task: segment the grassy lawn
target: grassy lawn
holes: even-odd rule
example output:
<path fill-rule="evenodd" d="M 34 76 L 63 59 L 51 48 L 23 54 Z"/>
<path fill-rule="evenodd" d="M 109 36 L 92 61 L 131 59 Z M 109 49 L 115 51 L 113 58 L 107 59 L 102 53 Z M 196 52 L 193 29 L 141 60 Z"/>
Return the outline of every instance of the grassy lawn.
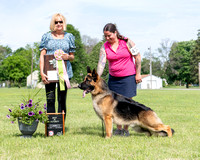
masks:
<path fill-rule="evenodd" d="M 82 98 L 82 91 L 78 89 L 70 89 L 68 92 L 67 105 L 68 103 L 68 110 L 66 122 L 66 126 L 67 130 L 65 136 L 44 137 L 45 125 L 40 122 L 37 130 L 34 134 L 33 138 L 29 138 L 25 139 L 20 137 L 21 135 L 17 122 L 11 125 L 6 116 L 11 105 L 17 105 L 21 103 L 20 100 L 21 96 L 27 93 L 31 89 L 5 88 L 0 88 L 0 159 L 63 159 L 76 160 L 84 159 L 91 160 L 114 159 L 147 160 L 183 160 L 200 159 L 200 90 L 138 90 L 138 96 L 133 99 L 150 107 L 155 111 L 165 124 L 169 124 L 175 131 L 175 135 L 171 138 L 155 137 L 149 137 L 136 133 L 130 129 L 130 137 L 120 137 L 114 136 L 110 139 L 106 139 L 102 138 L 101 122 L 93 110 L 92 105 L 91 97 L 89 94 L 84 98 Z M 43 102 L 45 104 L 45 93 L 43 89 L 39 96 L 44 97 Z"/>

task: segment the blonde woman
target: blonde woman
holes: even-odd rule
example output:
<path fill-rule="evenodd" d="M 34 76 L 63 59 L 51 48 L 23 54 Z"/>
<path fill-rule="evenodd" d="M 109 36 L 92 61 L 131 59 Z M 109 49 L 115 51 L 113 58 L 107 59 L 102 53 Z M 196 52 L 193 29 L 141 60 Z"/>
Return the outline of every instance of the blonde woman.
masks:
<path fill-rule="evenodd" d="M 64 54 L 62 58 L 67 61 L 67 72 L 69 79 L 72 78 L 73 74 L 72 67 L 70 61 L 74 61 L 75 44 L 75 40 L 74 36 L 70 33 L 67 33 L 66 30 L 67 25 L 66 23 L 66 19 L 62 14 L 58 13 L 53 15 L 50 24 L 50 28 L 51 32 L 49 32 L 45 33 L 42 37 L 41 43 L 39 48 L 41 52 L 40 57 L 40 72 L 42 80 L 45 85 L 47 102 L 47 113 L 55 113 L 55 97 L 56 83 L 49 83 L 47 75 L 45 75 L 43 71 L 44 67 L 44 55 L 49 55 L 54 54 L 55 51 L 59 49 L 63 50 L 66 54 Z M 57 90 L 58 104 L 58 112 L 60 112 L 64 110 L 66 114 L 66 104 L 67 88 L 65 84 L 65 90 L 60 92 L 60 88 L 58 84 L 57 86 L 58 86 Z"/>

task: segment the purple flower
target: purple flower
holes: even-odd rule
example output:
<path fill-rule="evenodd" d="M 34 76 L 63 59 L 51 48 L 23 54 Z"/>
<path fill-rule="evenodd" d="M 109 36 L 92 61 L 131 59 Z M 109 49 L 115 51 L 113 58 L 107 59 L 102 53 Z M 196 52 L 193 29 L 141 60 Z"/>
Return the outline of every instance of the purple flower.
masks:
<path fill-rule="evenodd" d="M 39 111 L 39 115 L 40 115 L 44 112 L 41 111 Z"/>
<path fill-rule="evenodd" d="M 30 103 L 29 102 L 28 107 L 32 107 L 32 103 Z"/>
<path fill-rule="evenodd" d="M 10 112 L 13 112 L 11 111 L 13 110 L 9 109 Z"/>
<path fill-rule="evenodd" d="M 23 106 L 22 106 L 20 107 L 22 111 L 25 107 Z"/>
<path fill-rule="evenodd" d="M 35 115 L 35 113 L 31 111 L 31 112 L 28 113 L 29 116 L 31 116 Z"/>
<path fill-rule="evenodd" d="M 10 115 L 7 115 L 7 118 L 10 119 Z"/>
<path fill-rule="evenodd" d="M 24 106 L 23 102 L 21 105 L 22 106 Z"/>
<path fill-rule="evenodd" d="M 14 121 L 11 121 L 11 123 L 14 123 Z"/>
<path fill-rule="evenodd" d="M 27 105 L 24 106 L 27 107 Z"/>
<path fill-rule="evenodd" d="M 47 110 L 46 103 L 44 105 L 44 109 Z"/>
<path fill-rule="evenodd" d="M 44 106 L 44 109 L 47 110 L 47 108 L 48 107 Z"/>
<path fill-rule="evenodd" d="M 30 103 L 32 104 L 32 99 L 30 99 L 29 102 Z"/>

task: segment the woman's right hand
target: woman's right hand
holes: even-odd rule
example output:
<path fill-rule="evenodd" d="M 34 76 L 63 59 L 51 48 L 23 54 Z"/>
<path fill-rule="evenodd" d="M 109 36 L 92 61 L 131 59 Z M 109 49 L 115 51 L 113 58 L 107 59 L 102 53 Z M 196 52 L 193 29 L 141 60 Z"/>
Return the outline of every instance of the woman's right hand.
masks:
<path fill-rule="evenodd" d="M 46 74 L 42 73 L 41 75 L 42 81 L 44 84 L 49 84 L 48 78 Z"/>

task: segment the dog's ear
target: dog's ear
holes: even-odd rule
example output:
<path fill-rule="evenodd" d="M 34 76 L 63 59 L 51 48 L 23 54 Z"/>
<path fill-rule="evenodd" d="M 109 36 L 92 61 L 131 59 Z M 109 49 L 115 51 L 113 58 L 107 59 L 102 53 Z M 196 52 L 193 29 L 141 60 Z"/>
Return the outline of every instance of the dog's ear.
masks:
<path fill-rule="evenodd" d="M 92 72 L 89 66 L 87 66 L 87 73 L 92 73 Z"/>
<path fill-rule="evenodd" d="M 95 69 L 93 69 L 92 76 L 94 81 L 96 82 L 98 77 L 98 75 Z"/>

